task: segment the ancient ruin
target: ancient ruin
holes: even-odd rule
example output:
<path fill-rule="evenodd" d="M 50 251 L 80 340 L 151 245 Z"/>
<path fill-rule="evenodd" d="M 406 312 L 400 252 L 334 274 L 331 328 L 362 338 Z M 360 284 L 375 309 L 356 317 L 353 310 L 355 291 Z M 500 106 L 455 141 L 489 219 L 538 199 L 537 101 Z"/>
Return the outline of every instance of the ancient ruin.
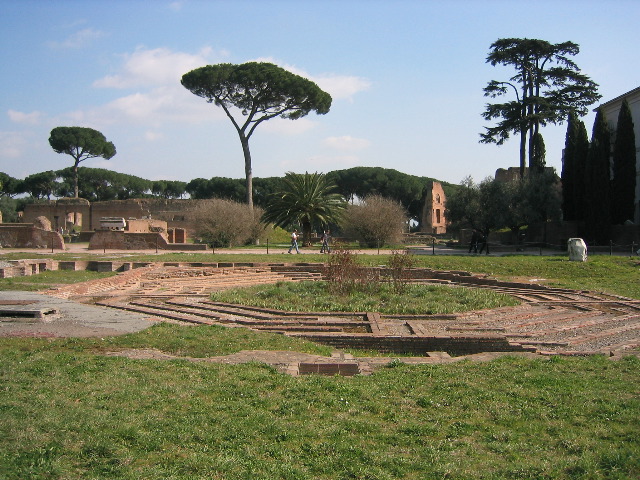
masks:
<path fill-rule="evenodd" d="M 422 232 L 432 234 L 442 234 L 446 233 L 447 225 L 447 221 L 445 213 L 445 209 L 446 197 L 444 191 L 440 182 L 434 181 L 430 183 L 425 196 L 425 201 L 422 214 L 421 227 Z"/>

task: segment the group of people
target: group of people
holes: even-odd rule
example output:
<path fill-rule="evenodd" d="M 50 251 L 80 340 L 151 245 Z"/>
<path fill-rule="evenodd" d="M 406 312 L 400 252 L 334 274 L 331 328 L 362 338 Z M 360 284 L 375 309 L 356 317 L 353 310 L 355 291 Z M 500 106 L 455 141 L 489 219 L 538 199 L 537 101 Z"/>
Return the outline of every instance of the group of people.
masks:
<path fill-rule="evenodd" d="M 330 236 L 330 232 L 325 229 L 321 237 L 322 247 L 321 245 L 320 253 L 330 253 L 330 248 L 329 244 Z M 289 254 L 291 254 L 294 248 L 297 254 L 300 254 L 298 243 L 298 231 L 294 230 L 291 235 L 291 245 L 288 251 Z"/>
<path fill-rule="evenodd" d="M 469 253 L 482 253 L 486 249 L 486 254 L 489 254 L 489 248 L 486 236 L 482 232 L 477 229 L 474 229 L 472 234 L 470 243 L 469 248 Z"/>

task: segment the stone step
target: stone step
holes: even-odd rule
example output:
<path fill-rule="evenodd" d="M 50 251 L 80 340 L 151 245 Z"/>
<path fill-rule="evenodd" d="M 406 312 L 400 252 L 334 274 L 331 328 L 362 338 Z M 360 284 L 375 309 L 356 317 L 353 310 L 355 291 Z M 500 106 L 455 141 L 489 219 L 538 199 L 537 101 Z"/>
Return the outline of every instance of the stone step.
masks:
<path fill-rule="evenodd" d="M 179 308 L 163 303 L 152 303 L 139 300 L 129 301 L 129 304 L 135 307 L 139 307 L 148 308 L 170 312 L 186 313 L 195 316 L 215 320 L 220 320 L 222 316 L 187 307 L 186 305 Z"/>
<path fill-rule="evenodd" d="M 174 312 L 140 305 L 132 305 L 125 303 L 98 302 L 95 304 L 109 307 L 148 315 L 156 317 L 169 319 L 171 320 L 189 323 L 211 325 L 218 324 L 220 323 L 211 320 L 186 314 L 182 314 L 178 312 Z"/>

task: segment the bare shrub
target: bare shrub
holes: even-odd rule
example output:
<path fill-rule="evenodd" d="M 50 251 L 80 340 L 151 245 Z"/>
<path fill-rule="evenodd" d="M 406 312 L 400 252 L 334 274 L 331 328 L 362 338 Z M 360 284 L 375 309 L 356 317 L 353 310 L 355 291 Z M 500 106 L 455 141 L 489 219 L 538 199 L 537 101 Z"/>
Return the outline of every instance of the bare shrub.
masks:
<path fill-rule="evenodd" d="M 414 256 L 406 252 L 393 251 L 389 258 L 387 267 L 394 290 L 398 293 L 404 292 L 410 279 L 409 270 L 415 266 L 416 261 Z"/>
<path fill-rule="evenodd" d="M 263 213 L 260 208 L 254 207 L 253 211 L 245 204 L 223 199 L 214 199 L 201 203 L 193 210 L 192 215 L 195 226 L 195 235 L 210 245 L 217 247 L 229 247 L 246 244 L 258 238 L 264 227 L 260 221 Z"/>
<path fill-rule="evenodd" d="M 347 295 L 355 291 L 375 291 L 379 285 L 379 275 L 377 270 L 359 265 L 357 259 L 357 255 L 353 252 L 337 244 L 330 254 L 325 269 L 325 278 L 328 284 L 329 290 L 333 293 L 343 295 Z"/>
<path fill-rule="evenodd" d="M 362 204 L 348 206 L 343 219 L 342 226 L 347 235 L 355 237 L 363 244 L 369 247 L 378 247 L 388 244 L 399 243 L 402 238 L 402 233 L 406 227 L 407 217 L 406 212 L 399 202 L 377 195 L 372 195 L 365 198 Z"/>

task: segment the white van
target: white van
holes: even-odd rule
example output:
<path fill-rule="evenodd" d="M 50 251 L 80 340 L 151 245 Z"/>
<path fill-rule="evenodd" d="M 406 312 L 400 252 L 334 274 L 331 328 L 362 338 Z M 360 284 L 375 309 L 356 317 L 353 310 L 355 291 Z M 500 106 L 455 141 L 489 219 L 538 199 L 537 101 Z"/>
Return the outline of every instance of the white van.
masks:
<path fill-rule="evenodd" d="M 100 229 L 104 230 L 123 231 L 126 227 L 127 224 L 125 219 L 121 217 L 101 217 L 100 222 Z"/>

